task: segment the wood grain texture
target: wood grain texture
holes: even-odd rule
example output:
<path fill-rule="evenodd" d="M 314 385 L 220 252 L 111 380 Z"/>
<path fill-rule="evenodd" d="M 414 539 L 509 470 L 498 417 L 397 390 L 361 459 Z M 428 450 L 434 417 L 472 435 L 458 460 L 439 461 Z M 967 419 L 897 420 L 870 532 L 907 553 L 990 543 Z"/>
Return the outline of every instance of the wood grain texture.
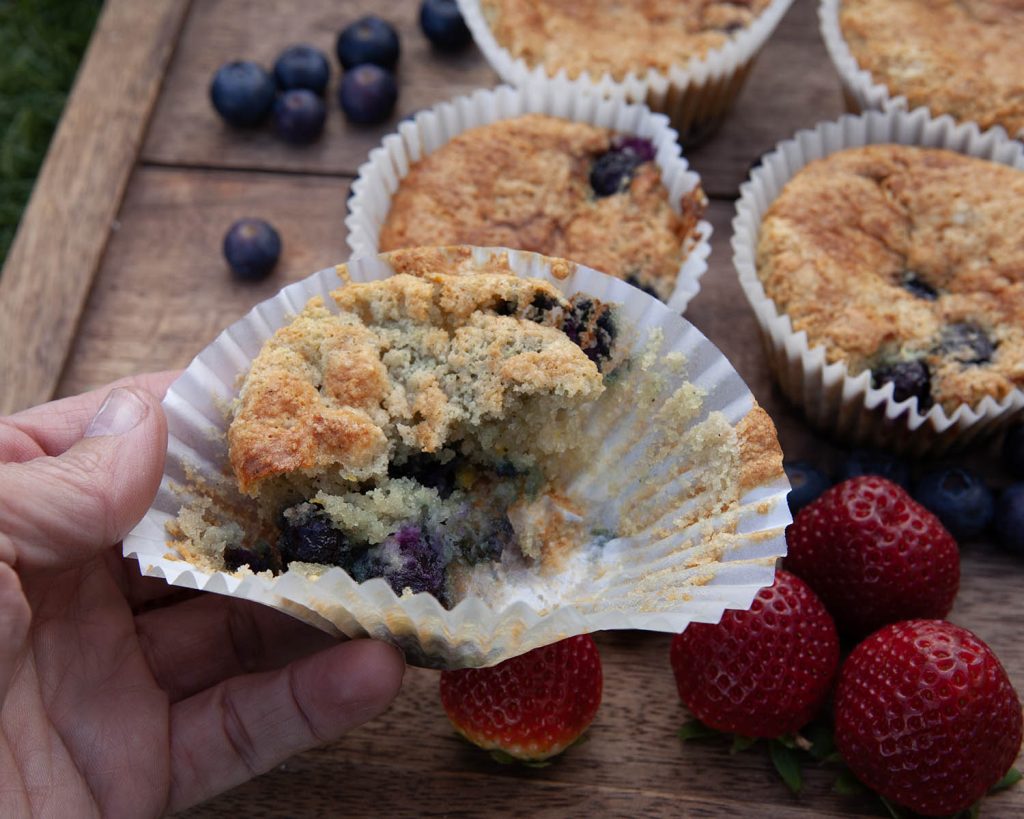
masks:
<path fill-rule="evenodd" d="M 5 381 L 0 396 L 0 414 L 5 414 L 51 398 L 138 151 L 170 55 L 188 5 L 188 0 L 108 0 L 101 15 L 0 278 L 0 373 Z"/>
<path fill-rule="evenodd" d="M 371 149 L 407 115 L 478 88 L 495 86 L 500 80 L 473 45 L 455 56 L 443 56 L 429 47 L 416 22 L 418 4 L 409 0 L 387 0 L 373 4 L 373 12 L 395 23 L 401 37 L 403 51 L 398 70 L 400 96 L 393 118 L 378 126 L 349 126 L 340 112 L 335 96 L 339 75 L 333 50 L 336 32 L 365 12 L 365 4 L 305 0 L 302 14 L 271 0 L 209 0 L 195 5 L 181 39 L 142 154 L 144 162 L 203 167 L 225 167 L 324 174 L 354 175 Z M 734 197 L 752 160 L 798 129 L 836 116 L 843 111 L 840 84 L 817 31 L 816 0 L 797 0 L 761 53 L 733 112 L 717 135 L 690 154 L 691 162 L 702 175 L 706 189 L 715 196 Z M 249 131 L 236 131 L 221 123 L 208 101 L 208 85 L 218 66 L 230 59 L 253 59 L 270 67 L 279 52 L 294 42 L 310 42 L 330 55 L 334 72 L 328 96 L 328 121 L 323 139 L 308 147 L 294 148 L 275 138 L 269 126 Z"/>

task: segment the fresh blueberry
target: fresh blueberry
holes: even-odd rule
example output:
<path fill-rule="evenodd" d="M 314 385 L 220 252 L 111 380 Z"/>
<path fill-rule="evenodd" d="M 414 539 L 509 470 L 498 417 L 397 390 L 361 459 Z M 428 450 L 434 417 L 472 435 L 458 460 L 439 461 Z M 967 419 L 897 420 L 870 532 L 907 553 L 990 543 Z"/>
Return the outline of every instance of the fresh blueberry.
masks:
<path fill-rule="evenodd" d="M 374 124 L 382 122 L 390 116 L 394 108 L 399 92 L 393 75 L 384 69 L 372 64 L 364 64 L 347 71 L 343 77 L 339 91 L 339 103 L 347 118 L 356 124 Z"/>
<path fill-rule="evenodd" d="M 998 541 L 1003 548 L 1020 556 L 1024 556 L 1024 483 L 1015 483 L 1006 487 L 1001 494 L 996 504 L 993 520 L 993 525 Z"/>
<path fill-rule="evenodd" d="M 287 142 L 294 144 L 307 144 L 316 140 L 323 131 L 326 115 L 326 110 L 322 99 L 313 92 L 306 89 L 295 89 L 284 92 L 277 100 L 274 106 L 274 125 L 276 133 Z"/>
<path fill-rule="evenodd" d="M 360 583 L 375 577 L 383 577 L 397 594 L 401 595 L 406 587 L 415 593 L 427 591 L 443 603 L 447 602 L 445 591 L 445 565 L 436 542 L 427 537 L 420 526 L 412 523 L 404 525 L 395 533 L 376 546 L 370 548 L 356 560 L 351 569 L 352 577 Z"/>
<path fill-rule="evenodd" d="M 279 546 L 282 558 L 286 564 L 295 561 L 328 565 L 346 566 L 350 564 L 353 546 L 343 533 L 333 526 L 330 519 L 324 514 L 319 512 L 297 511 L 297 513 L 283 516 Z"/>
<path fill-rule="evenodd" d="M 254 281 L 264 278 L 272 271 L 278 260 L 281 252 L 281 239 L 276 230 L 269 224 L 261 219 L 245 218 L 234 223 L 225 236 L 223 243 L 223 253 L 235 276 L 243 280 Z"/>
<path fill-rule="evenodd" d="M 224 548 L 223 557 L 226 569 L 234 572 L 246 564 L 252 572 L 271 571 L 276 574 L 282 570 L 282 563 L 280 555 L 275 548 L 265 541 L 257 541 L 253 546 L 238 545 L 229 545 Z"/>
<path fill-rule="evenodd" d="M 330 65 L 325 53 L 309 45 L 294 45 L 283 51 L 274 64 L 274 74 L 278 87 L 283 91 L 295 89 L 307 89 L 322 97 L 330 80 Z"/>
<path fill-rule="evenodd" d="M 914 492 L 915 499 L 936 515 L 957 540 L 975 537 L 985 529 L 992 519 L 994 508 L 993 494 L 979 476 L 964 468 L 952 467 L 926 473 L 919 479 Z"/>
<path fill-rule="evenodd" d="M 224 65 L 216 72 L 210 87 L 210 95 L 213 106 L 223 119 L 232 126 L 249 127 L 257 125 L 264 121 L 269 114 L 274 102 L 276 91 L 274 80 L 264 68 L 255 63 L 246 61 L 236 61 Z"/>
<path fill-rule="evenodd" d="M 791 490 L 788 496 L 788 501 L 791 513 L 795 515 L 799 510 L 816 499 L 831 486 L 831 482 L 826 474 L 807 461 L 785 461 L 784 469 L 791 485 Z"/>
<path fill-rule="evenodd" d="M 370 63 L 386 69 L 393 69 L 398 61 L 400 53 L 400 44 L 398 34 L 392 25 L 377 16 L 369 15 L 351 24 L 341 31 L 336 41 L 336 54 L 342 66 L 346 70 L 359 65 Z"/>
<path fill-rule="evenodd" d="M 935 301 L 938 297 L 938 291 L 912 271 L 906 271 L 903 275 L 901 283 L 903 288 L 916 297 L 928 301 Z"/>
<path fill-rule="evenodd" d="M 1024 479 L 1024 424 L 1018 424 L 1008 429 L 1003 440 L 1002 451 L 1002 459 L 1005 466 L 1015 477 Z"/>
<path fill-rule="evenodd" d="M 919 410 L 923 410 L 932 404 L 930 372 L 926 364 L 920 360 L 896 361 L 878 366 L 872 370 L 872 383 L 875 388 L 879 388 L 890 382 L 894 384 L 893 397 L 895 401 L 900 402 L 913 397 L 917 397 Z"/>
<path fill-rule="evenodd" d="M 464 47 L 471 41 L 471 35 L 460 13 L 455 0 L 423 0 L 420 10 L 419 22 L 423 33 L 434 46 L 446 51 L 454 51 Z"/>
<path fill-rule="evenodd" d="M 878 475 L 905 488 L 909 488 L 910 480 L 910 470 L 907 463 L 894 456 L 884 452 L 872 450 L 853 450 L 841 466 L 838 480 L 842 481 L 855 477 L 866 475 Z"/>
<path fill-rule="evenodd" d="M 990 362 L 995 346 L 985 331 L 976 324 L 969 322 L 965 322 L 950 325 L 943 330 L 939 347 L 940 352 L 964 364 L 980 364 Z"/>

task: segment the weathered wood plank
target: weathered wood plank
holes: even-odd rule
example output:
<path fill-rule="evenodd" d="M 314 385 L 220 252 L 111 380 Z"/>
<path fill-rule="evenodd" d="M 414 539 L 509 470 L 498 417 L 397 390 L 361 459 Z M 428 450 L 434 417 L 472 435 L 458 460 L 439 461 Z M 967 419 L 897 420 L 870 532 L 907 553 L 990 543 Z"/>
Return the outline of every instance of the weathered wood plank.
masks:
<path fill-rule="evenodd" d="M 302 15 L 271 0 L 212 0 L 194 6 L 171 67 L 141 156 L 145 162 L 189 166 L 299 171 L 309 173 L 353 175 L 385 134 L 393 132 L 401 117 L 480 87 L 491 87 L 500 81 L 473 46 L 455 56 L 442 56 L 430 48 L 416 22 L 417 2 L 393 0 L 372 4 L 373 12 L 393 22 L 401 34 L 403 51 L 399 66 L 400 97 L 394 116 L 385 124 L 370 127 L 348 126 L 334 99 L 339 77 L 333 50 L 336 32 L 372 7 L 361 2 L 338 4 L 323 0 L 305 0 Z M 751 161 L 797 129 L 837 115 L 841 110 L 840 85 L 817 31 L 816 0 L 797 0 L 762 53 L 732 115 L 714 138 L 692 152 L 691 161 L 702 174 L 706 189 L 714 196 L 734 197 Z M 324 137 L 315 144 L 297 149 L 274 138 L 269 126 L 249 132 L 230 129 L 219 121 L 208 100 L 208 84 L 218 66 L 231 59 L 253 59 L 270 66 L 278 53 L 293 42 L 309 42 L 331 55 L 334 74 L 328 98 L 329 116 Z"/>
<path fill-rule="evenodd" d="M 292 281 L 348 258 L 344 221 L 349 180 L 330 177 L 290 176 L 249 173 L 189 171 L 143 168 L 136 172 L 126 193 L 118 230 L 113 234 L 58 391 L 62 395 L 72 394 L 139 370 L 184 366 L 228 324 Z M 236 282 L 230 274 L 221 252 L 223 236 L 232 222 L 247 215 L 268 219 L 283 237 L 283 252 L 277 270 L 259 284 Z"/>
<path fill-rule="evenodd" d="M 0 396 L 0 415 L 49 399 L 53 393 L 135 160 L 170 55 L 188 5 L 188 0 L 153 0 L 144 4 L 128 0 L 107 0 L 0 278 L 0 370 L 4 381 Z"/>

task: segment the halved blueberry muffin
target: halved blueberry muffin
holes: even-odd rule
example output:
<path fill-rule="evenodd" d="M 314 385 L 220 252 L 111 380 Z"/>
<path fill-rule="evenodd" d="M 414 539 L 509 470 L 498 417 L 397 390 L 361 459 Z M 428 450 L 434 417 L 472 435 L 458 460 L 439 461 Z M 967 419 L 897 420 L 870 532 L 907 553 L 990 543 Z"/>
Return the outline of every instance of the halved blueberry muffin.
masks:
<path fill-rule="evenodd" d="M 897 145 L 873 145 L 840 151 L 801 169 L 787 184 L 762 219 L 757 251 L 757 272 L 768 297 L 791 319 L 793 332 L 807 332 L 809 346 L 823 345 L 828 362 L 845 361 L 852 376 L 870 369 L 875 388 L 892 382 L 895 400 L 915 398 L 922 413 L 935 403 L 952 413 L 959 405 L 975 406 L 987 396 L 1000 401 L 1024 382 L 1024 171 L 946 150 Z"/>
<path fill-rule="evenodd" d="M 186 540 L 219 550 L 223 569 L 281 572 L 298 563 L 314 573 L 317 566 L 340 566 L 358 581 L 382 576 L 397 593 L 429 592 L 446 605 L 454 603 L 458 574 L 485 560 L 527 564 L 544 556 L 543 516 L 530 513 L 557 489 L 554 466 L 579 441 L 579 411 L 603 394 L 605 377 L 617 366 L 615 309 L 585 295 L 568 299 L 546 282 L 483 269 L 437 272 L 428 263 L 439 255 L 411 253 L 395 259 L 417 272 L 368 283 L 353 283 L 332 292 L 332 305 L 317 298 L 266 342 L 245 377 L 228 432 L 228 454 L 239 491 L 255 500 L 259 519 L 248 533 L 236 525 L 216 526 L 201 502 L 183 510 L 176 523 Z"/>
<path fill-rule="evenodd" d="M 682 264 L 699 239 L 697 228 L 707 200 L 699 186 L 683 194 L 675 209 L 663 184 L 653 145 L 646 139 L 540 114 L 531 114 L 467 130 L 413 166 L 396 191 L 378 240 L 381 251 L 432 244 L 512 247 L 570 259 L 625 280 L 666 301 L 672 293 Z"/>

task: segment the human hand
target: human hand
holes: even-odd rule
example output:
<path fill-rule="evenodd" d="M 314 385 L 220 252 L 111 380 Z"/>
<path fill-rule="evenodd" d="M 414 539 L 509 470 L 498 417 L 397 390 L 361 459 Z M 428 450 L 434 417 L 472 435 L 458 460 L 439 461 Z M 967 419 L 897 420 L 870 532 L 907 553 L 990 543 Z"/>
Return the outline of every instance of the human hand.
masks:
<path fill-rule="evenodd" d="M 160 483 L 166 447 L 166 422 L 158 400 L 176 374 L 164 372 L 119 382 L 119 386 L 47 404 L 0 421 L 0 815 L 145 816 L 180 810 L 270 769 L 295 753 L 329 741 L 382 712 L 398 692 L 405 666 L 398 652 L 390 646 L 370 641 L 340 642 L 272 609 L 221 595 L 187 593 L 140 574 L 136 561 L 122 559 L 118 542 L 145 513 Z"/>

